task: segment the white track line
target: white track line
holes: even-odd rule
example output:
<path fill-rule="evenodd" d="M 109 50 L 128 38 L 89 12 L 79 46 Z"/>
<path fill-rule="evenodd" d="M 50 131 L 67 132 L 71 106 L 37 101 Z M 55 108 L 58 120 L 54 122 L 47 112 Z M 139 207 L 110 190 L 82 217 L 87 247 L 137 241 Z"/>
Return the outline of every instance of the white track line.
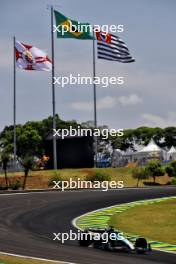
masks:
<path fill-rule="evenodd" d="M 67 190 L 61 191 L 60 189 L 58 190 L 56 189 L 55 191 L 54 189 L 43 191 L 43 189 L 38 189 L 40 190 L 34 189 L 30 191 L 29 190 L 25 192 L 21 192 L 7 193 L 0 193 L 0 195 L 6 196 L 21 195 L 34 194 L 38 194 L 45 193 L 43 194 L 50 193 L 56 193 L 56 192 L 60 193 L 71 192 L 75 193 L 84 192 L 105 192 L 103 189 L 86 189 L 80 190 L 82 189 L 75 190 L 77 189 Z M 107 192 L 110 191 L 119 191 L 136 190 L 140 190 L 155 189 L 159 189 L 164 187 L 124 187 L 126 188 L 116 189 L 108 189 L 106 192 Z M 175 188 L 176 190 L 176 187 L 172 186 L 168 186 L 165 188 L 170 189 Z"/>
<path fill-rule="evenodd" d="M 118 204 L 112 206 L 104 207 L 103 208 L 91 211 L 90 211 L 75 218 L 71 221 L 72 224 L 75 228 L 83 231 L 85 229 L 80 228 L 76 223 L 78 219 L 87 215 L 91 213 L 97 212 L 101 211 L 105 209 L 109 209 L 114 207 L 117 206 L 121 206 L 127 204 L 131 204 L 136 203 L 142 201 L 146 202 L 147 201 L 151 201 L 164 198 L 176 198 L 176 196 L 168 196 L 164 197 L 158 198 L 139 200 L 131 202 L 124 203 Z M 176 254 L 176 252 L 172 252 L 165 250 L 158 249 L 154 249 L 152 250 L 163 252 L 172 254 Z"/>
<path fill-rule="evenodd" d="M 72 225 L 76 228 L 81 230 L 76 223 L 78 219 L 87 215 L 91 213 L 98 212 L 106 209 L 110 209 L 116 206 L 121 206 L 127 204 L 132 204 L 136 203 L 140 202 L 139 203 L 143 201 L 144 202 L 156 200 L 164 198 L 176 198 L 176 196 L 167 196 L 165 197 L 154 198 L 148 199 L 138 200 L 131 202 L 122 203 L 113 205 L 112 206 L 102 207 L 102 208 L 90 211 L 89 211 L 86 213 L 79 216 L 78 216 L 71 221 Z"/>
<path fill-rule="evenodd" d="M 6 252 L 1 252 L 0 250 L 0 254 L 17 257 L 32 259 L 37 260 L 52 262 L 64 264 L 75 264 L 77 263 L 65 262 L 61 261 L 53 260 L 38 258 L 27 256 L 20 255 L 8 253 Z M 34 194 L 48 193 L 52 193 L 52 191 L 30 191 L 32 192 L 28 192 L 10 193 L 0 193 L 0 195 L 5 196 L 21 195 Z M 114 207 L 115 205 L 107 207 L 106 207 L 96 210 L 94 210 L 79 216 L 72 220 L 72 225 L 78 229 L 80 229 L 76 224 L 77 219 L 84 215 L 88 214 L 88 213 L 102 210 L 102 209 Z M 139 190 L 143 188 L 132 187 L 130 188 L 128 188 L 108 190 L 109 191 L 121 191 L 129 189 L 135 189 Z M 70 192 L 84 192 L 85 190 L 80 191 L 79 190 L 77 191 L 63 191 L 65 192 L 59 191 L 59 193 Z M 158 187 L 144 187 L 144 189 L 153 189 Z M 101 190 L 86 190 L 87 191 L 103 191 Z M 176 254 L 175 252 L 172 252 L 173 253 L 171 254 Z M 53 191 L 54 194 L 57 191 Z M 170 253 L 172 253 L 170 252 L 165 251 L 165 252 Z M 154 199 L 158 199 L 160 198 L 156 198 Z M 151 200 L 153 199 L 149 199 L 147 200 Z M 174 187 L 169 187 L 172 188 Z M 123 204 L 118 204 L 121 205 Z M 156 250 L 159 251 L 161 250 Z M 167 188 L 169 188 L 168 186 Z M 132 201 L 131 203 L 133 203 Z M 163 250 L 162 252 L 164 252 Z"/>
<path fill-rule="evenodd" d="M 28 256 L 21 255 L 8 253 L 6 252 L 1 252 L 0 250 L 0 254 L 3 255 L 5 255 L 15 257 L 30 259 L 41 261 L 50 262 L 61 264 L 75 264 L 77 263 L 66 262 L 57 260 L 53 260 L 41 258 L 37 258 Z"/>

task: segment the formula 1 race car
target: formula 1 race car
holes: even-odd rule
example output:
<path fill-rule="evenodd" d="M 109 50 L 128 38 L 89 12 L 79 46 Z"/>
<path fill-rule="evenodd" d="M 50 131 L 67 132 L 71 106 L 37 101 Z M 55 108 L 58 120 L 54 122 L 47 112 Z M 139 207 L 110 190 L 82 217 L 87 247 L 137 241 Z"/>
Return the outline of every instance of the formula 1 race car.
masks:
<path fill-rule="evenodd" d="M 128 238 L 124 237 L 122 233 L 119 232 L 114 230 L 113 228 L 108 228 L 110 229 L 87 229 L 81 232 L 81 238 L 79 241 L 79 245 L 87 247 L 92 246 L 99 249 L 110 251 L 135 252 L 134 253 L 144 254 L 151 251 L 151 246 L 147 241 L 146 239 L 141 237 L 137 238 L 135 242 L 130 241 Z"/>

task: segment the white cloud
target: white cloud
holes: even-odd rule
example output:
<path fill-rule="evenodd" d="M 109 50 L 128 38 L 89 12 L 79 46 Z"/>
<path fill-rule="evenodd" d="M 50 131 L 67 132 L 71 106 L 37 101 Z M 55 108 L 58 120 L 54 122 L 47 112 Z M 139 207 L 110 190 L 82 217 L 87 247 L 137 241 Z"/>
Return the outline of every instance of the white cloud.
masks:
<path fill-rule="evenodd" d="M 124 96 L 114 97 L 110 96 L 106 96 L 98 100 L 97 101 L 97 108 L 100 110 L 105 109 L 109 109 L 114 108 L 117 104 L 121 103 L 120 104 L 125 106 L 128 105 L 135 105 L 142 102 L 142 98 L 135 94 L 130 94 L 132 95 Z M 79 101 L 71 104 L 71 108 L 78 110 L 87 111 L 92 111 L 93 105 L 93 101 Z"/>
<path fill-rule="evenodd" d="M 90 111 L 92 110 L 93 105 L 92 101 L 82 101 L 78 102 L 75 102 L 71 104 L 71 108 L 75 109 L 75 110 Z"/>
<path fill-rule="evenodd" d="M 102 109 L 109 109 L 115 107 L 117 99 L 117 98 L 111 96 L 108 96 L 104 97 L 98 100 L 97 103 L 97 108 L 101 110 Z"/>
<path fill-rule="evenodd" d="M 146 113 L 145 113 L 141 115 L 142 121 L 145 123 L 142 125 L 153 127 L 162 127 L 175 126 L 176 122 L 176 112 L 168 112 L 167 116 L 165 117 L 164 117 L 157 115 Z"/>
<path fill-rule="evenodd" d="M 132 94 L 128 96 L 120 96 L 118 99 L 119 103 L 121 103 L 123 105 L 135 105 L 142 102 L 142 97 L 141 99 L 138 95 L 134 94 Z"/>

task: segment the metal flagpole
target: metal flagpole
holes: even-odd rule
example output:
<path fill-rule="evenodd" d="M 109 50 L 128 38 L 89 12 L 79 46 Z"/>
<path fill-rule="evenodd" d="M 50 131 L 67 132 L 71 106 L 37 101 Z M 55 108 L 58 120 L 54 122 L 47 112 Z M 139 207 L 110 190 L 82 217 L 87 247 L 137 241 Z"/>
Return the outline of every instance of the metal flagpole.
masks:
<path fill-rule="evenodd" d="M 97 109 L 96 94 L 96 86 L 95 82 L 93 82 L 93 86 L 94 102 L 94 127 L 96 130 L 97 126 Z M 95 57 L 95 41 L 94 26 L 93 29 L 93 80 L 95 80 L 96 72 Z M 97 164 L 97 137 L 94 137 L 95 145 L 94 149 L 95 153 L 95 161 L 94 165 L 96 168 Z"/>
<path fill-rule="evenodd" d="M 16 58 L 15 43 L 15 35 L 13 38 L 13 51 L 14 63 L 13 67 L 14 65 L 14 72 L 13 70 L 14 76 L 14 87 L 13 94 L 14 92 L 13 97 L 13 115 L 14 131 L 13 139 L 14 143 L 14 166 L 16 170 L 16 149 L 17 151 L 16 144 Z"/>
<path fill-rule="evenodd" d="M 52 97 L 53 113 L 53 130 L 56 129 L 56 119 L 55 102 L 55 91 L 54 78 L 55 74 L 54 53 L 54 41 L 53 24 L 53 6 L 51 6 L 51 42 L 52 58 Z M 57 169 L 57 152 L 56 137 L 53 136 L 53 166 L 56 171 Z"/>

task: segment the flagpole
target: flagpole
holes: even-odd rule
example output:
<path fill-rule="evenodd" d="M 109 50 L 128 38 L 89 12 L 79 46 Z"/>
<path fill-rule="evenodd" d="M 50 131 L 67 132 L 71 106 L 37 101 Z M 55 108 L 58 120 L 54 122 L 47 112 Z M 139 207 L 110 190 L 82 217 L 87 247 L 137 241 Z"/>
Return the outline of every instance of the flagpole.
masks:
<path fill-rule="evenodd" d="M 51 42 L 52 58 L 52 98 L 53 114 L 53 132 L 55 128 L 56 130 L 56 118 L 55 101 L 55 89 L 54 80 L 55 72 L 54 55 L 54 41 L 53 24 L 53 6 L 51 6 Z M 53 136 L 53 167 L 56 171 L 57 169 L 57 152 L 56 137 Z"/>
<path fill-rule="evenodd" d="M 96 85 L 94 81 L 93 83 L 93 87 L 94 103 L 94 127 L 96 130 L 97 126 L 97 106 L 96 91 Z M 95 80 L 96 72 L 95 57 L 95 39 L 94 26 L 93 29 L 93 81 Z M 95 145 L 94 149 L 95 153 L 95 159 L 94 166 L 97 167 L 97 137 L 94 137 L 94 141 Z"/>
<path fill-rule="evenodd" d="M 13 138 L 14 144 L 14 167 L 16 170 L 16 153 L 17 149 L 16 144 L 16 59 L 15 42 L 15 35 L 13 38 L 13 55 L 14 59 L 13 68 L 14 68 L 13 70 L 14 80 L 13 85 L 14 83 L 13 96 L 13 118 L 14 128 L 13 135 L 14 133 Z"/>

